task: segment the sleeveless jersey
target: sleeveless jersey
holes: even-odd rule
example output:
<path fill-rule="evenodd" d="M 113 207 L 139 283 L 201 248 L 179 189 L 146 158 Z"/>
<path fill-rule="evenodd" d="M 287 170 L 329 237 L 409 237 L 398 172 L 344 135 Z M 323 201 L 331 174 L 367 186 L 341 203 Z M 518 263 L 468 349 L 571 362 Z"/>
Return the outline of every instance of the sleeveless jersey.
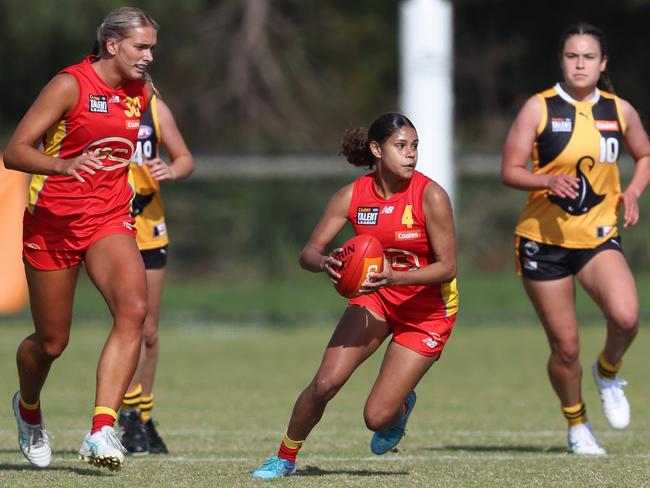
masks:
<path fill-rule="evenodd" d="M 597 90 L 592 101 L 580 102 L 574 100 L 558 85 L 538 94 L 542 104 L 542 114 L 532 154 L 534 174 L 566 174 L 579 178 L 578 196 L 574 198 L 561 198 L 545 190 L 531 191 L 516 228 L 516 234 L 538 242 L 570 248 L 594 248 L 618 234 L 616 213 L 621 191 L 618 168 L 619 152 L 623 136 L 627 128 L 620 109 L 620 101 L 615 95 Z"/>
<path fill-rule="evenodd" d="M 161 141 L 161 135 L 157 109 L 157 98 L 153 96 L 149 107 L 143 114 L 139 128 L 137 145 L 130 164 L 136 194 L 132 203 L 132 214 L 135 218 L 137 232 L 136 237 L 139 250 L 147 250 L 160 248 L 168 244 L 168 239 L 159 182 L 152 177 L 146 162 L 159 156 L 159 148 Z"/>
<path fill-rule="evenodd" d="M 93 69 L 92 64 L 97 58 L 91 55 L 80 63 L 69 67 L 60 72 L 73 75 L 78 85 L 78 100 L 73 109 L 47 131 L 43 139 L 44 154 L 63 159 L 71 159 L 85 152 L 99 150 L 98 157 L 105 165 L 93 175 L 80 171 L 86 182 L 80 182 L 72 176 L 56 175 L 32 175 L 25 221 L 26 226 L 43 226 L 55 230 L 60 237 L 59 242 L 42 243 L 46 249 L 66 249 L 66 239 L 84 239 L 90 237 L 100 225 L 122 213 L 128 218 L 130 202 L 134 195 L 129 172 L 129 162 L 135 149 L 142 110 L 146 109 L 147 101 L 145 85 L 142 80 L 132 80 L 116 88 L 107 85 Z"/>
<path fill-rule="evenodd" d="M 385 255 L 392 269 L 396 271 L 408 271 L 424 267 L 436 261 L 427 236 L 422 194 L 426 186 L 431 180 L 416 170 L 407 187 L 395 194 L 389 199 L 385 199 L 378 194 L 374 187 L 375 173 L 368 174 L 355 180 L 347 218 L 352 224 L 356 235 L 369 234 L 377 237 L 383 246 Z M 435 285 L 397 286 L 382 288 L 376 292 L 386 301 L 393 306 L 396 312 L 421 319 L 436 319 L 453 315 L 458 311 L 458 297 L 455 279 L 449 282 Z"/>

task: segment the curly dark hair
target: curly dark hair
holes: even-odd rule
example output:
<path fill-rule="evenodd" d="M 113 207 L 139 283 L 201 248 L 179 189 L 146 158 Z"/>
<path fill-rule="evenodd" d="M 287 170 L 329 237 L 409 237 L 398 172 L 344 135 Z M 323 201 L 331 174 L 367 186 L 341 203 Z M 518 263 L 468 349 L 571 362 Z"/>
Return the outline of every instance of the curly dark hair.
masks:
<path fill-rule="evenodd" d="M 387 113 L 378 117 L 370 126 L 367 132 L 362 128 L 349 129 L 344 132 L 341 144 L 341 150 L 340 154 L 344 155 L 349 163 L 355 166 L 364 166 L 371 168 L 375 165 L 376 159 L 370 150 L 369 141 L 375 141 L 381 145 L 394 131 L 406 126 L 415 129 L 414 124 L 404 115 L 397 113 Z"/>

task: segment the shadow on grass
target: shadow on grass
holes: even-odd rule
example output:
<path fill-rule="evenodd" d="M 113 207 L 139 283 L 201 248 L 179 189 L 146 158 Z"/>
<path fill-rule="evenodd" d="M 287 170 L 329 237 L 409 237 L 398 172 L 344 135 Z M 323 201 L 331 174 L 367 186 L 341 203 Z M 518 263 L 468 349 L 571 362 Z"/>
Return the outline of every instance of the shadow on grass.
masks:
<path fill-rule="evenodd" d="M 316 476 L 339 475 L 345 475 L 366 477 L 375 476 L 384 476 L 391 475 L 404 476 L 410 473 L 407 471 L 393 471 L 373 470 L 361 469 L 357 470 L 349 469 L 333 469 L 331 470 L 323 469 L 313 466 L 306 466 L 302 469 L 298 470 L 296 474 L 300 476 Z"/>
<path fill-rule="evenodd" d="M 5 471 L 15 471 L 19 472 L 23 471 L 46 472 L 65 472 L 85 476 L 93 476 L 97 477 L 112 476 L 112 473 L 100 471 L 97 469 L 83 468 L 63 466 L 49 466 L 45 468 L 41 468 L 28 464 L 11 464 L 5 463 L 0 465 L 0 472 Z"/>
<path fill-rule="evenodd" d="M 52 453 L 52 465 L 45 468 L 41 468 L 30 464 L 26 460 L 14 464 L 8 463 L 0 463 L 0 472 L 5 471 L 19 471 L 50 472 L 63 472 L 72 473 L 84 476 L 93 476 L 98 477 L 112 476 L 113 474 L 108 471 L 97 468 L 89 467 L 83 461 L 79 460 L 80 466 L 62 466 L 57 463 L 64 461 L 66 462 L 72 459 L 77 460 L 78 452 L 74 450 L 54 450 Z M 0 454 L 15 454 L 21 452 L 17 449 L 0 449 Z"/>
<path fill-rule="evenodd" d="M 424 448 L 425 450 L 432 451 L 457 451 L 480 452 L 488 452 L 492 453 L 496 452 L 509 453 L 566 453 L 568 448 L 562 447 L 547 447 L 539 446 L 517 445 L 501 445 L 497 446 L 493 445 L 447 445 L 445 446 Z"/>

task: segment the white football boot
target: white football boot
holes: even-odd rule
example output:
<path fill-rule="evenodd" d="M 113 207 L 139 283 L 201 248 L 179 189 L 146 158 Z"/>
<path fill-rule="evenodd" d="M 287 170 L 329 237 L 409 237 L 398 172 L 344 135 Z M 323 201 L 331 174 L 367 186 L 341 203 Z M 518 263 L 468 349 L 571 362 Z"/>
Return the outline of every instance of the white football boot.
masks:
<path fill-rule="evenodd" d="M 593 366 L 592 370 L 595 382 L 599 392 L 605 416 L 612 427 L 616 429 L 623 429 L 629 425 L 630 419 L 630 406 L 622 387 L 627 386 L 627 382 L 616 375 L 614 379 L 603 378 L 599 375 L 597 361 Z"/>
<path fill-rule="evenodd" d="M 574 454 L 583 455 L 605 455 L 606 451 L 599 445 L 593 433 L 590 423 L 586 422 L 587 423 L 582 423 L 569 428 L 568 437 L 569 448 Z"/>
<path fill-rule="evenodd" d="M 18 428 L 18 438 L 20 449 L 27 460 L 32 464 L 41 468 L 47 467 L 51 462 L 51 448 L 49 442 L 51 434 L 46 431 L 43 422 L 37 425 L 32 425 L 25 422 L 22 418 L 19 411 L 20 393 L 19 391 L 13 397 L 12 404 Z"/>
<path fill-rule="evenodd" d="M 105 467 L 112 471 L 119 470 L 122 466 L 126 450 L 122 445 L 118 439 L 113 428 L 109 426 L 104 426 L 101 430 L 93 434 L 87 433 L 84 438 L 82 445 L 79 451 L 80 458 L 88 463 L 98 467 Z"/>

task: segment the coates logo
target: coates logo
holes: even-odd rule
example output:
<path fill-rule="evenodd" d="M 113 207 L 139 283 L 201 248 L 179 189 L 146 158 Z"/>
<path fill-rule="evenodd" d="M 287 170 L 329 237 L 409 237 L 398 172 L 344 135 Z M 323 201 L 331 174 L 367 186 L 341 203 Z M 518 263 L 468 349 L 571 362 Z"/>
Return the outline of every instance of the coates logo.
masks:
<path fill-rule="evenodd" d="M 139 129 L 140 125 L 140 121 L 138 120 L 127 120 L 125 124 L 126 129 L 130 130 Z"/>
<path fill-rule="evenodd" d="M 395 232 L 395 239 L 399 241 L 410 240 L 412 240 L 417 239 L 421 237 L 421 232 L 419 231 L 399 231 Z"/>
<path fill-rule="evenodd" d="M 129 165 L 131 157 L 134 151 L 134 146 L 132 142 L 126 139 L 118 137 L 107 137 L 94 142 L 87 146 L 81 153 L 93 153 L 97 151 L 96 157 L 104 162 L 101 169 L 105 171 L 112 171 Z"/>
<path fill-rule="evenodd" d="M 138 135 L 138 139 L 141 140 L 145 140 L 149 138 L 153 133 L 153 128 L 147 125 L 140 125 Z"/>
<path fill-rule="evenodd" d="M 597 130 L 602 131 L 619 131 L 619 126 L 618 121 L 614 120 L 596 120 L 595 123 Z"/>

